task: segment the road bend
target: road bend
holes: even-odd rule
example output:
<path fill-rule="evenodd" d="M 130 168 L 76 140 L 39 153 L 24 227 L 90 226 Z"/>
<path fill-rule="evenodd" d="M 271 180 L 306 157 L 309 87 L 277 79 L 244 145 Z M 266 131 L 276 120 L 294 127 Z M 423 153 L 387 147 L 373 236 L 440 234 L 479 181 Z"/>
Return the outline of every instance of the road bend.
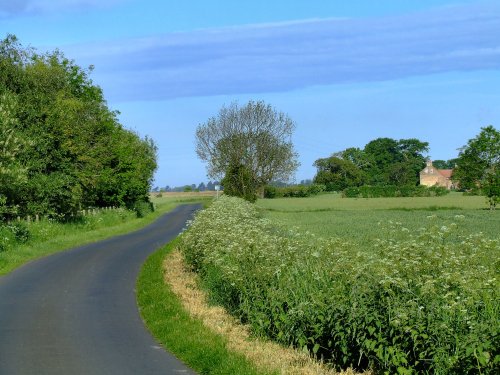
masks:
<path fill-rule="evenodd" d="M 159 346 L 145 327 L 139 314 L 136 301 L 135 286 L 139 270 L 148 255 L 177 236 L 200 205 L 182 205 L 141 230 L 46 257 L 29 263 L 5 276 L 0 277 L 0 375 L 63 375 L 106 375 L 193 374 L 195 373 Z"/>

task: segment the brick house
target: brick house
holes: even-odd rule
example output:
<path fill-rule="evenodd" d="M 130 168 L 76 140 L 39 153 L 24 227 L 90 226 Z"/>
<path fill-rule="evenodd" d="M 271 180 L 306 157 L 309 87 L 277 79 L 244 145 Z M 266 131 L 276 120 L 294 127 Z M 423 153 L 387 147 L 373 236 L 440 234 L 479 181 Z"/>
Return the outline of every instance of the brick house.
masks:
<path fill-rule="evenodd" d="M 455 187 L 451 179 L 453 169 L 438 169 L 434 167 L 431 160 L 428 160 L 426 166 L 420 173 L 420 185 L 429 186 L 439 186 L 451 189 Z"/>

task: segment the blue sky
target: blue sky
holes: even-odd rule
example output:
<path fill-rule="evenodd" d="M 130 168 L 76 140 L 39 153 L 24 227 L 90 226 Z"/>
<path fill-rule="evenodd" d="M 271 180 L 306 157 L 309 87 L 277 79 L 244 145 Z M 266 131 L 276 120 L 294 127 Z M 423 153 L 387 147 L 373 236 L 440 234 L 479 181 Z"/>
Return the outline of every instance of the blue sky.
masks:
<path fill-rule="evenodd" d="M 21 42 L 43 51 L 58 48 L 82 66 L 95 65 L 93 80 L 103 88 L 110 107 L 121 112 L 120 120 L 126 127 L 154 138 L 159 146 L 159 164 L 155 186 L 175 186 L 207 181 L 205 167 L 195 155 L 194 133 L 197 126 L 216 114 L 223 105 L 236 101 L 243 105 L 249 100 L 263 100 L 289 115 L 296 123 L 294 142 L 302 163 L 296 175 L 296 181 L 314 177 L 313 161 L 349 147 L 361 147 L 377 137 L 416 138 L 430 143 L 429 155 L 434 159 L 449 159 L 457 156 L 457 150 L 489 123 L 499 128 L 500 111 L 500 1 L 433 0 L 281 1 L 240 1 L 38 0 L 0 0 L 0 38 L 9 33 L 17 35 Z"/>

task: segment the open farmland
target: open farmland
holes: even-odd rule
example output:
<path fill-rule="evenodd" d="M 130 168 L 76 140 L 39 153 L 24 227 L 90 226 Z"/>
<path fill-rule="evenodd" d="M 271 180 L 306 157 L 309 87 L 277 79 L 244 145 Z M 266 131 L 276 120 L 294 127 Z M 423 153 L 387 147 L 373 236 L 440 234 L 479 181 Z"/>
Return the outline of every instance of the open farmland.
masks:
<path fill-rule="evenodd" d="M 487 238 L 497 238 L 500 234 L 500 210 L 494 211 L 488 210 L 485 198 L 481 196 L 464 196 L 460 193 L 452 193 L 442 197 L 387 198 L 343 198 L 338 194 L 326 194 L 308 198 L 289 199 L 285 198 L 260 200 L 256 203 L 266 217 L 270 218 L 288 227 L 295 227 L 322 237 L 339 237 L 348 239 L 364 247 L 370 247 L 373 239 L 389 235 L 392 227 L 400 225 L 413 233 L 423 227 L 436 225 L 449 227 L 453 223 L 457 224 L 456 232 L 471 234 L 482 232 Z"/>
<path fill-rule="evenodd" d="M 376 373 L 497 374 L 500 367 L 499 334 L 500 295 L 499 270 L 498 213 L 483 210 L 477 198 L 451 196 L 449 202 L 467 208 L 447 210 L 435 205 L 439 198 L 426 198 L 428 210 L 420 199 L 415 211 L 411 211 L 411 200 L 393 198 L 392 209 L 383 209 L 378 199 L 363 201 L 364 209 L 355 200 L 341 199 L 332 194 L 315 198 L 261 201 L 255 206 L 235 198 L 223 197 L 199 214 L 187 232 L 183 235 L 180 247 L 192 269 L 198 272 L 212 300 L 252 327 L 254 333 L 309 352 L 325 360 L 337 369 L 353 368 L 358 370 L 371 369 Z M 404 209 L 398 209 L 398 202 L 406 202 Z M 329 221 L 329 217 L 339 214 L 335 221 Z M 320 202 L 329 209 L 322 212 Z M 315 207 L 310 212 L 303 207 Z M 484 233 L 474 230 L 484 228 Z"/>

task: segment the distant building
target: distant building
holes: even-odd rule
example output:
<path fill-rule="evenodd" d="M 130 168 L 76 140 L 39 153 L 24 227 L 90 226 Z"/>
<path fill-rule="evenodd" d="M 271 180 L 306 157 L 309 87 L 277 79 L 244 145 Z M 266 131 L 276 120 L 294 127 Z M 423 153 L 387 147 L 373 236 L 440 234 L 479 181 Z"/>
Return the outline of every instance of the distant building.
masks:
<path fill-rule="evenodd" d="M 429 186 L 439 186 L 451 189 L 455 187 L 451 179 L 453 169 L 438 169 L 434 167 L 431 160 L 428 160 L 426 166 L 420 173 L 420 185 Z"/>

